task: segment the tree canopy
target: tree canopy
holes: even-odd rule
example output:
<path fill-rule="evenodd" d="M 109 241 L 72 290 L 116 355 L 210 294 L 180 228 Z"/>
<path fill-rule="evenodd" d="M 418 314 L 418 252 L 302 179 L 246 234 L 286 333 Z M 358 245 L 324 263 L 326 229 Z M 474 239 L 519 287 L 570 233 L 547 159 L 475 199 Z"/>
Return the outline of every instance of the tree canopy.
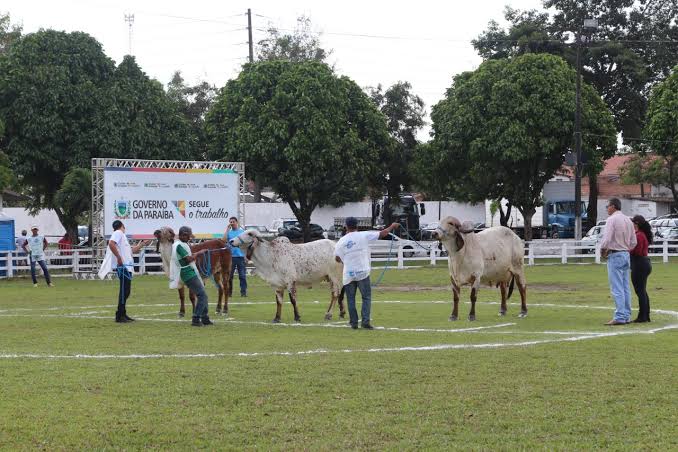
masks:
<path fill-rule="evenodd" d="M 326 50 L 321 47 L 320 36 L 312 30 L 311 21 L 309 17 L 305 16 L 299 16 L 295 28 L 291 33 L 282 33 L 277 27 L 269 26 L 266 32 L 267 36 L 262 40 L 258 42 L 257 61 L 263 61 L 284 60 L 293 62 L 312 61 L 325 62 L 332 52 Z"/>
<path fill-rule="evenodd" d="M 643 132 L 644 138 L 654 154 L 662 159 L 665 164 L 666 178 L 667 184 L 672 192 L 676 208 L 678 208 L 678 190 L 676 186 L 678 182 L 678 66 L 676 66 L 672 74 L 663 82 L 657 85 L 652 91 L 649 102 L 647 118 L 647 124 Z"/>
<path fill-rule="evenodd" d="M 461 74 L 455 78 L 444 99 L 433 107 L 432 115 L 434 139 L 420 158 L 436 169 L 431 181 L 455 199 L 471 202 L 482 202 L 486 199 L 506 198 L 519 210 L 525 219 L 525 238 L 531 239 L 531 219 L 537 207 L 541 205 L 543 185 L 562 167 L 565 153 L 572 147 L 573 141 L 575 99 L 575 73 L 562 58 L 546 54 L 526 54 L 514 58 L 486 61 L 475 71 Z M 583 99 L 584 105 L 583 112 L 590 135 L 586 136 L 589 160 L 599 160 L 606 150 L 615 147 L 613 118 L 593 89 L 585 85 Z"/>
<path fill-rule="evenodd" d="M 327 204 L 338 205 L 361 198 L 366 192 L 368 180 L 377 169 L 379 150 L 388 140 L 385 119 L 363 91 L 347 77 L 339 77 L 326 65 L 315 61 L 293 62 L 279 60 L 247 64 L 236 79 L 229 81 L 219 94 L 207 117 L 206 122 L 212 157 L 246 162 L 246 172 L 273 188 L 290 207 L 303 227 L 305 240 L 309 238 L 308 224 L 313 210 Z"/>
<path fill-rule="evenodd" d="M 381 196 L 383 189 L 390 197 L 397 196 L 401 190 L 409 190 L 416 181 L 413 176 L 412 165 L 414 152 L 418 142 L 416 137 L 417 131 L 425 125 L 424 116 L 425 112 L 423 99 L 412 93 L 412 87 L 410 83 L 401 81 L 396 83 L 384 91 L 381 85 L 369 91 L 372 100 L 386 117 L 388 130 L 391 139 L 386 147 L 382 148 L 379 162 L 380 170 L 377 174 L 377 178 L 372 184 Z"/>

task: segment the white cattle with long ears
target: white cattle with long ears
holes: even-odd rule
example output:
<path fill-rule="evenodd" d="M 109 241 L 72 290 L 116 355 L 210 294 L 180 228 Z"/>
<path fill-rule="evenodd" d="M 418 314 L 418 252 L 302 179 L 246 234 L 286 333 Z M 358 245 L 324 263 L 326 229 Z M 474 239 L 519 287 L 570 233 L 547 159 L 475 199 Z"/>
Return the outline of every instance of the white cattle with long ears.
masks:
<path fill-rule="evenodd" d="M 342 287 L 342 264 L 336 262 L 334 258 L 335 244 L 332 240 L 322 240 L 301 244 L 293 244 L 285 237 L 279 237 L 271 241 L 263 240 L 258 230 L 247 230 L 235 238 L 231 239 L 230 244 L 239 248 L 246 252 L 246 259 L 252 261 L 256 269 L 256 274 L 266 281 L 275 291 L 277 307 L 274 323 L 280 322 L 282 305 L 285 291 L 289 293 L 294 310 L 295 321 L 301 321 L 296 302 L 296 291 L 298 285 L 307 286 L 324 280 L 329 281 L 332 294 L 330 304 L 325 319 L 331 319 L 332 306 L 338 299 L 342 318 L 345 314 L 344 308 L 340 295 Z"/>
<path fill-rule="evenodd" d="M 448 252 L 448 266 L 453 292 L 454 305 L 450 320 L 458 320 L 459 295 L 461 286 L 471 286 L 471 309 L 468 320 L 475 320 L 475 305 L 480 283 L 500 287 L 502 297 L 500 315 L 505 315 L 507 310 L 506 301 L 512 294 L 514 282 L 518 285 L 521 297 L 521 317 L 527 316 L 526 293 L 526 282 L 523 265 L 524 257 L 524 246 L 522 241 L 511 229 L 501 226 L 488 228 L 478 233 L 474 232 L 473 224 L 469 222 L 462 223 L 455 217 L 447 217 L 440 222 L 440 226 L 433 232 L 433 237 L 441 242 Z M 505 290 L 510 283 L 508 295 Z"/>

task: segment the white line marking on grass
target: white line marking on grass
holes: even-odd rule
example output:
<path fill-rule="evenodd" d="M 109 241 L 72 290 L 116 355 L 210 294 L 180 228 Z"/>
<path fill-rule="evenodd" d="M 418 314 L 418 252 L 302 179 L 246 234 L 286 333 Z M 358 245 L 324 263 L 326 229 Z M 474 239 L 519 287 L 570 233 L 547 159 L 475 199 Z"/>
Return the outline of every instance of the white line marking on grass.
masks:
<path fill-rule="evenodd" d="M 8 353 L 0 354 L 0 359 L 82 359 L 86 360 L 109 359 L 158 359 L 167 358 L 184 359 L 207 358 L 242 357 L 289 356 L 297 356 L 321 354 L 360 353 L 405 352 L 454 350 L 465 349 L 491 349 L 515 347 L 522 347 L 563 342 L 574 342 L 605 337 L 610 337 L 633 334 L 653 334 L 657 332 L 678 328 L 678 323 L 650 330 L 640 331 L 619 331 L 590 335 L 571 336 L 566 338 L 541 340 L 525 341 L 510 343 L 460 344 L 444 344 L 421 346 L 387 347 L 383 348 L 355 349 L 343 349 L 339 350 L 317 349 L 302 351 L 240 352 L 228 353 L 199 353 L 191 354 L 187 353 L 161 354 L 129 354 L 125 355 L 105 354 L 98 355 L 94 354 L 54 355 L 49 354 L 17 353 Z"/>

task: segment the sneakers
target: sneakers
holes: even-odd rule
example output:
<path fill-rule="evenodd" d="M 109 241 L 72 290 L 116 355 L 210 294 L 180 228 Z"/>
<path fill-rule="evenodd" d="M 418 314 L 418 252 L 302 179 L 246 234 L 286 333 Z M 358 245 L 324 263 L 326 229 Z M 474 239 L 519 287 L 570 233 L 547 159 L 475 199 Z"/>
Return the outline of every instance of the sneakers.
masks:
<path fill-rule="evenodd" d="M 369 330 L 373 330 L 375 328 L 369 323 L 364 323 L 363 325 L 362 323 L 362 328 L 365 329 Z"/>
<path fill-rule="evenodd" d="M 116 311 L 115 322 L 118 323 L 128 323 L 128 320 L 124 317 L 126 316 L 118 311 Z"/>
<path fill-rule="evenodd" d="M 54 285 L 50 282 L 49 284 L 48 282 L 48 287 L 54 287 Z"/>
<path fill-rule="evenodd" d="M 240 297 L 241 296 L 243 298 L 247 298 L 247 294 L 245 293 L 241 293 Z"/>
<path fill-rule="evenodd" d="M 193 318 L 191 324 L 191 326 L 197 327 L 201 327 L 203 325 L 198 318 Z"/>
<path fill-rule="evenodd" d="M 124 318 L 127 322 L 131 322 L 135 321 L 135 319 L 131 318 L 125 313 L 123 316 Z"/>
<path fill-rule="evenodd" d="M 204 319 L 202 319 L 202 325 L 206 326 L 215 324 L 208 318 Z"/>
<path fill-rule="evenodd" d="M 350 326 L 353 329 L 358 329 L 358 324 L 355 324 L 351 323 Z"/>
<path fill-rule="evenodd" d="M 34 288 L 37 288 L 38 286 L 37 282 L 36 284 L 35 282 L 33 285 Z"/>

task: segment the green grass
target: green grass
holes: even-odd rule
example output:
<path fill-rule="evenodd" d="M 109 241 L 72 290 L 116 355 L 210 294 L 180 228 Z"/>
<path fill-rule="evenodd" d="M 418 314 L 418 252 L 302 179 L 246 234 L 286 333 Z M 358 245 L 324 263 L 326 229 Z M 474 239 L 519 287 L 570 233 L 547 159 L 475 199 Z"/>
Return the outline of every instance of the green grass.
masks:
<path fill-rule="evenodd" d="M 642 334 L 678 322 L 667 314 L 653 313 L 652 324 L 604 327 L 613 310 L 604 265 L 528 267 L 529 318 L 518 319 L 517 290 L 507 317 L 497 317 L 498 290 L 487 288 L 480 290 L 476 321 L 447 322 L 451 308 L 446 267 L 438 267 L 387 271 L 381 286 L 373 290 L 373 318 L 376 326 L 427 331 L 379 330 L 350 330 L 334 316 L 334 328 L 322 327 L 328 297 L 325 285 L 299 291 L 302 326 L 270 325 L 275 309 L 272 291 L 257 278 L 250 278 L 250 298 L 232 298 L 230 321 L 214 316 L 217 324 L 209 328 L 191 328 L 188 320 L 177 320 L 177 297 L 162 277 L 136 277 L 127 312 L 143 320 L 123 325 L 113 323 L 116 282 L 57 280 L 55 288 L 33 288 L 28 280 L 0 281 L 0 394 L 0 449 L 246 449 L 281 450 L 376 449 L 571 450 L 575 449 L 678 450 L 678 352 L 678 329 Z M 649 284 L 652 308 L 678 311 L 678 267 L 656 263 Z M 418 349 L 429 346 L 465 347 L 486 344 L 514 344 L 535 341 L 549 341 L 533 345 L 484 348 Z M 629 334 L 575 341 L 562 341 L 589 333 L 625 332 Z M 288 302 L 283 309 L 283 322 L 291 322 L 292 312 Z M 474 332 L 428 331 L 488 327 Z M 112 355 L 102 359 L 71 358 L 76 355 Z M 154 358 L 119 358 L 124 355 L 159 355 Z M 178 354 L 207 354 L 211 357 L 171 357 Z M 214 308 L 215 290 L 209 287 L 211 312 Z M 465 319 L 470 306 L 462 304 L 459 315 Z M 404 347 L 417 349 L 406 351 L 382 351 Z M 468 300 L 468 289 L 462 290 L 462 300 Z"/>

